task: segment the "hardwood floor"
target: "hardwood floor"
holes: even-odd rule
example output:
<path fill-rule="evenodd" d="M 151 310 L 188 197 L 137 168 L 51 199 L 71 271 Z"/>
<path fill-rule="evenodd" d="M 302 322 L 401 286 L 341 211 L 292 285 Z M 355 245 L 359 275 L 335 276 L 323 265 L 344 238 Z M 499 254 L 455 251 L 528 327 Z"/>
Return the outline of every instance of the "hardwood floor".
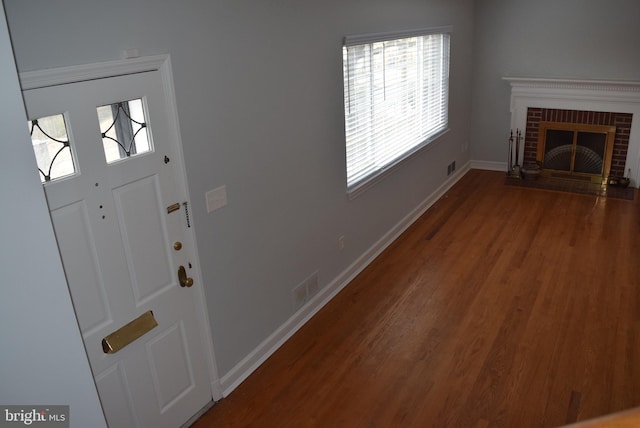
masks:
<path fill-rule="evenodd" d="M 220 427 L 552 427 L 596 417 L 640 405 L 640 202 L 628 201 L 505 186 L 503 173 L 472 170 L 392 245 L 229 396 L 217 404 L 193 425 L 197 428 Z"/>

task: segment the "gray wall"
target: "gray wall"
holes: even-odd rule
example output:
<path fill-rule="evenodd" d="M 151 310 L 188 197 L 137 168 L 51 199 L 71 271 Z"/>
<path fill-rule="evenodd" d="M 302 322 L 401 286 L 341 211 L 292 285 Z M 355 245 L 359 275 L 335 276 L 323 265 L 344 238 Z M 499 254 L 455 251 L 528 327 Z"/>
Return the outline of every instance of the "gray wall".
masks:
<path fill-rule="evenodd" d="M 0 298 L 0 404 L 25 406 L 42 405 L 70 405 L 71 427 L 107 427 L 104 419 L 72 306 L 47 207 L 44 192 L 37 175 L 35 159 L 30 144 L 18 79 L 3 11 L 0 6 L 0 137 L 1 154 L 0 159 L 0 241 L 0 265 L 2 294 Z"/>
<path fill-rule="evenodd" d="M 367 0 L 302 1 L 298 0 L 221 0 L 209 2 L 153 0 L 94 2 L 82 0 L 4 0 L 19 71 L 23 71 L 118 59 L 124 49 L 137 48 L 142 56 L 169 52 L 171 56 L 192 206 L 219 371 L 222 376 L 293 315 L 292 288 L 317 269 L 321 287 L 327 285 L 446 180 L 446 165 L 455 159 L 460 167 L 468 161 L 468 153 L 461 150 L 469 141 L 474 4 L 472 0 Z M 426 27 L 453 25 L 451 71 L 450 132 L 355 200 L 349 201 L 345 193 L 341 44 L 343 35 Z M 228 206 L 210 214 L 205 213 L 204 192 L 223 184 L 227 186 Z M 346 235 L 346 250 L 339 252 L 338 236 Z"/>
<path fill-rule="evenodd" d="M 608 80 L 640 80 L 640 24 L 640 3 L 636 0 L 538 0 L 476 0 L 476 9 L 474 52 L 473 103 L 471 129 L 471 158 L 477 160 L 506 162 L 506 145 L 510 124 L 509 98 L 510 94 L 509 84 L 501 79 L 505 76 L 516 77 L 541 77 L 582 78 Z"/>

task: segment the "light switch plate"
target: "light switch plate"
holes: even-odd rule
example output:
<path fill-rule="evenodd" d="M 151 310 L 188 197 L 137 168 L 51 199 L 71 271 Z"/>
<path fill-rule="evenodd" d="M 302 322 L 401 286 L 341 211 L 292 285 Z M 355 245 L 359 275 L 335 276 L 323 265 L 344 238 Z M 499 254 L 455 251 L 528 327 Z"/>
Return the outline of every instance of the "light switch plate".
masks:
<path fill-rule="evenodd" d="M 209 213 L 216 210 L 221 208 L 227 205 L 227 201 L 226 186 L 224 185 L 217 188 L 213 189 L 205 193 L 206 200 L 207 212 Z"/>

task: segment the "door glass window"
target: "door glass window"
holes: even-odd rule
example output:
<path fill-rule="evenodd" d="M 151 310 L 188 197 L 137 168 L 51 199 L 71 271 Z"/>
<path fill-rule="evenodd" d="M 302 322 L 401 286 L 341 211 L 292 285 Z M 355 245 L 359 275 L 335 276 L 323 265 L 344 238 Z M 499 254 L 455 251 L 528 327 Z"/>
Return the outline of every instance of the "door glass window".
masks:
<path fill-rule="evenodd" d="M 42 184 L 48 182 L 74 174 L 76 171 L 64 117 L 62 114 L 33 119 L 28 122 L 33 147 Z"/>
<path fill-rule="evenodd" d="M 151 151 L 151 145 L 148 136 L 146 119 L 142 99 L 136 99 L 103 106 L 97 108 L 97 113 L 100 124 L 103 146 L 107 163 L 112 163 L 133 156 L 145 153 Z"/>

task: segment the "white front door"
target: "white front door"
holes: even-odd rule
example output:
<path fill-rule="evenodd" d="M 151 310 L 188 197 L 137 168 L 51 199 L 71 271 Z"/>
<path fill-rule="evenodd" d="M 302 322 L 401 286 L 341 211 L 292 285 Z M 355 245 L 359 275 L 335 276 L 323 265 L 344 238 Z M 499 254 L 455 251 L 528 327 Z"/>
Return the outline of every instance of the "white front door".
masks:
<path fill-rule="evenodd" d="M 178 427 L 212 400 L 204 332 L 197 308 L 197 295 L 191 287 L 193 249 L 183 244 L 189 219 L 182 180 L 179 150 L 168 129 L 168 113 L 160 71 L 141 73 L 52 86 L 24 91 L 34 146 L 76 314 L 108 424 L 112 427 Z"/>

